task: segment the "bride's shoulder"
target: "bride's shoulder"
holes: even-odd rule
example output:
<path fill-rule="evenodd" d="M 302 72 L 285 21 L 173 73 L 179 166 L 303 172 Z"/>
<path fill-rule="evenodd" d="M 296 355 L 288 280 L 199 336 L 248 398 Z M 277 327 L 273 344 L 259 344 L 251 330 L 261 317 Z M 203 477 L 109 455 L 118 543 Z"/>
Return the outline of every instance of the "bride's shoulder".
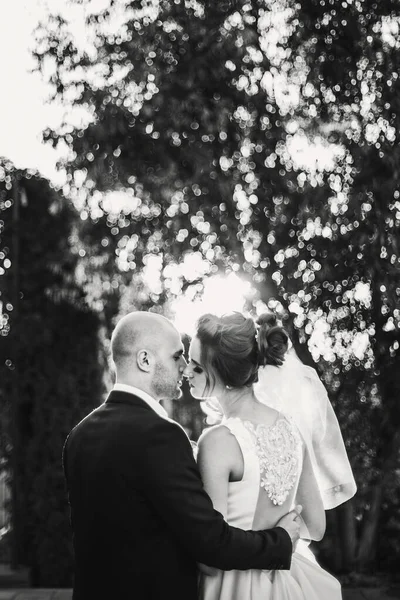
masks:
<path fill-rule="evenodd" d="M 215 443 L 219 440 L 223 440 L 229 437 L 230 433 L 228 428 L 223 424 L 220 424 L 209 427 L 207 427 L 201 434 L 198 441 L 199 445 L 207 443 L 205 444 Z"/>
<path fill-rule="evenodd" d="M 229 428 L 223 424 L 220 424 L 210 427 L 203 431 L 198 441 L 199 449 L 207 450 L 211 452 L 220 450 L 222 448 L 226 449 L 235 445 L 236 441 Z"/>
<path fill-rule="evenodd" d="M 202 433 L 198 441 L 198 462 L 201 472 L 212 470 L 214 474 L 217 472 L 222 476 L 227 476 L 243 463 L 242 453 L 235 437 L 227 426 L 220 424 L 209 428 Z"/>

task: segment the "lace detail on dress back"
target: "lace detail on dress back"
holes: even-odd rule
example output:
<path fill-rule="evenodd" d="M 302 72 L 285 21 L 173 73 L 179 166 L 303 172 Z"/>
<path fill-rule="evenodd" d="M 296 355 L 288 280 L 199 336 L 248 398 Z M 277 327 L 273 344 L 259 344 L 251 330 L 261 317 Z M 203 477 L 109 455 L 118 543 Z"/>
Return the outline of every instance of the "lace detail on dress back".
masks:
<path fill-rule="evenodd" d="M 297 480 L 301 469 L 302 455 L 302 441 L 295 425 L 288 419 L 280 416 L 273 425 L 255 424 L 249 421 L 243 421 L 244 425 L 252 435 L 259 461 L 260 475 L 260 485 L 267 493 L 271 501 L 276 505 L 282 505 L 287 498 L 290 491 L 294 486 Z"/>

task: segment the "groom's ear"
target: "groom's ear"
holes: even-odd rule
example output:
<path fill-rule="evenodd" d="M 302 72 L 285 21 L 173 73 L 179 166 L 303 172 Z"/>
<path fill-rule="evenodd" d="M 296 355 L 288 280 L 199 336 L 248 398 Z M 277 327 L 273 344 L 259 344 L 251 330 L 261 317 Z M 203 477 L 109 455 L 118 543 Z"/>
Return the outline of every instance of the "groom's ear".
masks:
<path fill-rule="evenodd" d="M 142 349 L 137 352 L 137 364 L 139 369 L 146 372 L 149 372 L 151 368 L 151 356 L 148 350 Z"/>

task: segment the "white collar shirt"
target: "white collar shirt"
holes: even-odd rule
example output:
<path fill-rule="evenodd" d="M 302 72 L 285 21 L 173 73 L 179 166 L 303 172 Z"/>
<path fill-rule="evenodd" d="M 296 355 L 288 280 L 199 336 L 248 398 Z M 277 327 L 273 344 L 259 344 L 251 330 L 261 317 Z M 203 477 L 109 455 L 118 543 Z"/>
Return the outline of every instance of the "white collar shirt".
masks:
<path fill-rule="evenodd" d="M 164 418 L 169 419 L 168 415 L 165 409 L 151 396 L 146 392 L 140 389 L 130 385 L 119 383 L 115 383 L 112 391 L 118 391 L 128 393 L 134 395 L 138 397 L 148 404 L 158 415 Z"/>

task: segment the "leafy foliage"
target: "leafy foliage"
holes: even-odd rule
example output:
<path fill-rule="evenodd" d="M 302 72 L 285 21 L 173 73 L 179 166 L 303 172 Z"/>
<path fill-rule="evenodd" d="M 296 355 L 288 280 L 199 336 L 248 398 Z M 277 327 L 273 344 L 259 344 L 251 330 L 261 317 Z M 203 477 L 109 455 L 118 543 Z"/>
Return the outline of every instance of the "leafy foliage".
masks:
<path fill-rule="evenodd" d="M 72 581 L 72 555 L 68 505 L 61 461 L 63 443 L 71 428 L 102 400 L 102 361 L 98 318 L 87 306 L 82 292 L 75 282 L 76 257 L 70 249 L 69 237 L 76 215 L 67 203 L 36 175 L 15 170 L 11 164 L 3 162 L 1 169 L 0 206 L 2 221 L 1 237 L 3 266 L 2 283 L 2 329 L 3 339 L 0 351 L 1 435 L 0 456 L 5 457 L 13 476 L 13 525 L 15 560 L 30 567 L 32 584 L 44 586 L 70 586 Z"/>

